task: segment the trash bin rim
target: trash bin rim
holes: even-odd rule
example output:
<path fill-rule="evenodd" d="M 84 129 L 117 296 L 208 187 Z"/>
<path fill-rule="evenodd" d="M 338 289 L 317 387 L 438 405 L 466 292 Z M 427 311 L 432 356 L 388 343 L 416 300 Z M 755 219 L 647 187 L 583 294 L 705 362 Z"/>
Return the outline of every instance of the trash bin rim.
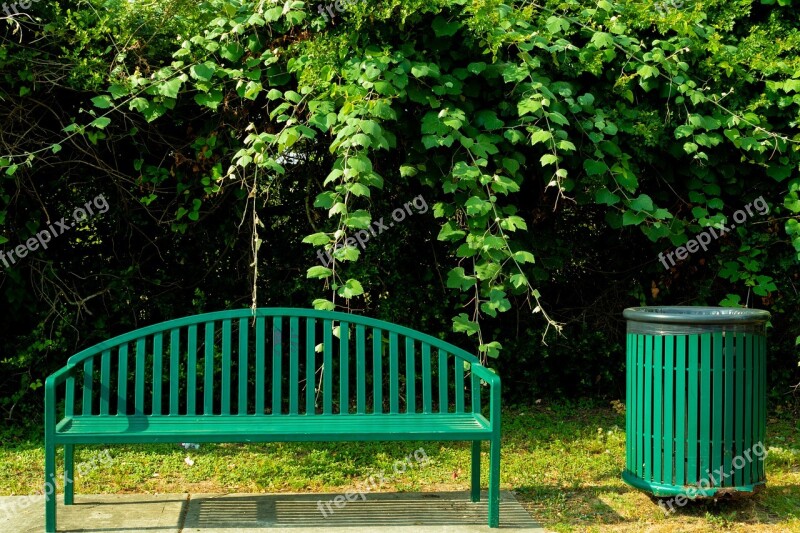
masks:
<path fill-rule="evenodd" d="M 645 307 L 633 307 L 623 310 L 623 316 L 630 321 L 669 324 L 756 324 L 765 323 L 771 316 L 768 311 L 755 309 L 706 306 L 649 306 Z"/>

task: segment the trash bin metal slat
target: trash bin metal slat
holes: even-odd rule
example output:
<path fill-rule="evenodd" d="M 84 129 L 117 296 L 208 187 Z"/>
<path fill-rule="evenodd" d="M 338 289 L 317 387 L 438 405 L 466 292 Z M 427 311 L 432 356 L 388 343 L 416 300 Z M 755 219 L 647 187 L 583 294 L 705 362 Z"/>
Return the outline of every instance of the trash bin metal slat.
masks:
<path fill-rule="evenodd" d="M 673 383 L 675 371 L 674 352 L 674 337 L 669 336 L 662 338 L 665 344 L 664 351 L 664 399 L 662 405 L 664 413 L 663 420 L 663 449 L 664 459 L 662 463 L 662 482 L 671 484 L 675 483 L 673 475 L 674 461 L 674 439 L 673 434 L 674 418 L 675 392 Z"/>
<path fill-rule="evenodd" d="M 662 447 L 663 425 L 663 405 L 665 401 L 663 390 L 663 337 L 657 337 L 653 336 L 654 351 L 653 380 L 654 378 L 653 386 L 654 390 L 653 399 L 653 436 L 652 440 L 653 452 L 653 479 L 662 483 L 664 479 L 662 467 L 663 445 Z"/>
<path fill-rule="evenodd" d="M 676 381 L 677 400 L 676 411 L 676 474 L 675 485 L 682 486 L 686 484 L 685 469 L 686 465 L 685 461 L 686 428 L 687 421 L 686 410 L 687 391 L 686 386 L 686 340 L 684 336 L 675 337 L 677 348 Z"/>
<path fill-rule="evenodd" d="M 734 344 L 741 344 L 743 336 L 742 332 L 726 336 L 725 349 L 725 415 L 724 456 L 722 465 L 726 474 L 730 472 L 732 468 L 731 464 L 733 456 L 734 441 L 733 440 L 733 431 L 737 419 L 734 404 L 734 377 L 735 357 Z M 730 477 L 726 478 L 721 485 L 725 486 L 735 486 Z"/>
<path fill-rule="evenodd" d="M 652 438 L 653 432 L 652 423 L 653 419 L 652 392 L 653 358 L 653 340 L 652 336 L 645 337 L 645 361 L 644 365 L 645 370 L 644 425 L 645 429 L 644 433 L 645 437 L 644 450 L 644 478 L 648 481 L 652 481 Z"/>
<path fill-rule="evenodd" d="M 689 409 L 687 419 L 688 430 L 687 451 L 688 462 L 687 469 L 687 480 L 693 479 L 697 475 L 698 461 L 698 421 L 696 415 L 698 412 L 698 375 L 699 371 L 698 360 L 698 352 L 699 342 L 698 335 L 687 335 L 688 344 L 689 366 L 688 372 L 689 380 L 689 387 L 688 391 L 689 399 Z"/>
<path fill-rule="evenodd" d="M 700 449 L 699 456 L 700 468 L 696 479 L 701 479 L 705 477 L 707 471 L 711 468 L 710 459 L 711 431 L 711 410 L 712 406 L 711 385 L 712 381 L 711 368 L 711 334 L 701 334 L 701 352 L 700 356 L 702 369 L 701 378 L 701 390 L 699 403 L 701 411 L 700 422 Z"/>
<path fill-rule="evenodd" d="M 712 420 L 713 425 L 712 440 L 712 450 L 710 464 L 711 474 L 708 478 L 712 486 L 718 486 L 722 480 L 718 478 L 723 476 L 716 476 L 712 473 L 723 466 L 722 448 L 723 438 L 724 403 L 725 399 L 722 389 L 723 377 L 723 342 L 727 340 L 722 332 L 713 334 L 713 392 L 712 399 L 713 403 Z"/>

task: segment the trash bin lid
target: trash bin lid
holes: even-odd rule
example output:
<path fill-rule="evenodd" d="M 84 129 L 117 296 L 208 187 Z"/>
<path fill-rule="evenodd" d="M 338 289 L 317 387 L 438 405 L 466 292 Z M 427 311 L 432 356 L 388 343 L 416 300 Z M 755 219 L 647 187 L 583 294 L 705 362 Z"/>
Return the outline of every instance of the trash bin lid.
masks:
<path fill-rule="evenodd" d="M 637 334 L 664 335 L 698 334 L 708 332 L 722 331 L 764 333 L 766 321 L 771 317 L 769 311 L 743 308 L 699 306 L 653 306 L 651 307 L 636 307 L 624 309 L 623 315 L 628 321 L 628 332 Z"/>

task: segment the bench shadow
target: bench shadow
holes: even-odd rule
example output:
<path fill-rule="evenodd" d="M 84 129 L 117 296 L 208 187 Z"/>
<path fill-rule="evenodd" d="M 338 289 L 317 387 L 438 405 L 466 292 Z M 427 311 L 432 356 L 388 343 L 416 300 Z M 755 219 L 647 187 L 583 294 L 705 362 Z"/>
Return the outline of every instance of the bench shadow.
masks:
<path fill-rule="evenodd" d="M 287 494 L 253 495 L 245 494 L 196 496 L 190 501 L 183 527 L 200 529 L 209 528 L 219 529 L 282 528 L 321 528 L 325 530 L 347 527 L 379 528 L 405 526 L 464 528 L 486 527 L 488 531 L 486 494 L 482 494 L 482 502 L 474 503 L 470 501 L 468 492 L 437 492 L 433 493 L 378 493 L 366 495 L 365 501 L 358 494 L 352 495 L 353 501 L 340 501 L 338 505 L 332 500 L 341 494 Z M 537 529 L 538 525 L 508 491 L 501 494 L 501 529 Z"/>

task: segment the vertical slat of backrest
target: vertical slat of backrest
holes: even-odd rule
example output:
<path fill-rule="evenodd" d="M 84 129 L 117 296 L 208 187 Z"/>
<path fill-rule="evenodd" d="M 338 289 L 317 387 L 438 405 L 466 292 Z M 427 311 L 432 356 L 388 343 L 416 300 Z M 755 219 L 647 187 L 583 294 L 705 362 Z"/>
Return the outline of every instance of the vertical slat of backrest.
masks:
<path fill-rule="evenodd" d="M 145 364 L 146 338 L 140 338 L 136 340 L 135 355 L 135 415 L 144 415 L 145 383 Z"/>
<path fill-rule="evenodd" d="M 84 378 L 82 394 L 82 415 L 92 415 L 93 377 L 93 366 L 94 358 L 90 356 L 84 363 Z M 101 384 L 101 392 L 102 390 L 102 382 Z M 68 413 L 67 416 L 71 416 Z"/>
<path fill-rule="evenodd" d="M 340 359 L 339 364 L 340 376 L 340 380 L 339 390 L 340 388 L 339 411 L 340 414 L 349 414 L 349 343 L 349 334 L 350 324 L 346 322 L 340 322 Z"/>
<path fill-rule="evenodd" d="M 290 359 L 289 363 L 290 367 L 289 385 L 290 389 L 289 408 L 289 413 L 293 415 L 299 414 L 299 345 L 298 337 L 299 333 L 299 320 L 297 316 L 290 318 L 290 336 L 289 343 Z"/>
<path fill-rule="evenodd" d="M 383 331 L 377 328 L 373 328 L 373 396 L 374 406 L 373 413 L 379 414 L 383 412 L 383 367 L 382 363 L 383 353 Z"/>
<path fill-rule="evenodd" d="M 118 393 L 117 400 L 117 415 L 127 415 L 127 391 L 128 369 L 128 344 L 124 344 L 118 348 L 118 385 L 117 389 Z"/>
<path fill-rule="evenodd" d="M 100 386 L 100 415 L 109 415 L 110 411 L 111 383 L 111 350 L 107 350 L 102 352 L 101 359 Z"/>
<path fill-rule="evenodd" d="M 256 320 L 256 363 L 255 370 L 256 374 L 255 379 L 256 386 L 255 399 L 255 415 L 263 415 L 265 411 L 265 379 L 266 375 L 265 358 L 265 317 L 258 317 Z"/>
<path fill-rule="evenodd" d="M 65 416 L 70 417 L 74 416 L 75 392 L 75 380 L 74 376 L 69 376 L 66 381 L 65 408 Z"/>
<path fill-rule="evenodd" d="M 471 399 L 471 412 L 475 414 L 482 414 L 481 401 L 481 380 L 474 372 L 470 374 L 471 385 L 470 389 Z"/>
<path fill-rule="evenodd" d="M 464 388 L 464 361 L 460 358 L 453 356 L 454 363 L 455 381 L 455 413 L 462 413 L 465 411 Z"/>
<path fill-rule="evenodd" d="M 170 399 L 170 403 L 169 414 L 173 416 L 179 415 L 179 399 L 180 385 L 179 380 L 180 358 L 180 329 L 177 328 L 170 331 L 170 377 L 169 381 Z"/>
<path fill-rule="evenodd" d="M 431 379 L 432 375 L 431 360 L 431 349 L 430 345 L 426 343 L 422 343 L 422 369 L 423 405 L 423 413 L 433 413 L 432 400 L 432 386 Z"/>
<path fill-rule="evenodd" d="M 273 372 L 272 377 L 272 415 L 280 415 L 282 411 L 281 401 L 282 403 L 282 359 L 283 355 L 282 344 L 282 319 L 279 317 L 274 317 L 273 322 L 273 333 L 272 368 Z"/>
<path fill-rule="evenodd" d="M 204 378 L 203 395 L 204 399 L 203 408 L 203 415 L 213 415 L 214 385 L 214 353 L 215 327 L 215 323 L 212 321 L 205 324 L 205 339 L 204 362 Z"/>
<path fill-rule="evenodd" d="M 306 351 L 306 415 L 316 415 L 316 353 L 316 320 L 312 318 L 306 318 L 306 341 L 305 345 Z"/>
<path fill-rule="evenodd" d="M 231 374 L 232 360 L 231 346 L 232 342 L 232 322 L 229 318 L 222 321 L 222 372 L 221 395 L 221 415 L 231 415 L 231 396 L 232 376 Z"/>
<path fill-rule="evenodd" d="M 439 412 L 444 413 L 449 412 L 448 391 L 448 372 L 447 353 L 440 349 L 438 351 L 438 366 L 439 388 Z"/>
<path fill-rule="evenodd" d="M 390 413 L 395 414 L 399 413 L 399 361 L 398 336 L 396 332 L 389 332 L 389 349 L 390 389 Z"/>
<path fill-rule="evenodd" d="M 357 376 L 357 414 L 366 414 L 366 373 L 365 369 L 366 361 L 366 334 L 364 325 L 358 324 L 356 327 L 356 354 Z"/>
<path fill-rule="evenodd" d="M 323 341 L 324 345 L 323 356 L 323 413 L 329 415 L 333 413 L 332 393 L 333 385 L 333 326 L 331 320 L 323 320 Z"/>
<path fill-rule="evenodd" d="M 405 347 L 406 357 L 406 413 L 416 413 L 416 373 L 414 340 L 412 338 L 406 337 Z"/>
<path fill-rule="evenodd" d="M 152 403 L 152 415 L 163 415 L 162 406 L 163 370 L 163 336 L 161 332 L 154 334 L 153 341 L 153 380 Z"/>
<path fill-rule="evenodd" d="M 197 358 L 197 325 L 192 325 L 188 327 L 187 334 L 188 335 L 187 350 L 188 355 L 187 362 L 187 415 L 196 415 L 196 402 Z"/>
<path fill-rule="evenodd" d="M 245 417 L 248 413 L 248 375 L 249 335 L 249 326 L 247 318 L 241 318 L 239 322 L 239 340 L 238 363 L 238 391 L 237 414 Z"/>

